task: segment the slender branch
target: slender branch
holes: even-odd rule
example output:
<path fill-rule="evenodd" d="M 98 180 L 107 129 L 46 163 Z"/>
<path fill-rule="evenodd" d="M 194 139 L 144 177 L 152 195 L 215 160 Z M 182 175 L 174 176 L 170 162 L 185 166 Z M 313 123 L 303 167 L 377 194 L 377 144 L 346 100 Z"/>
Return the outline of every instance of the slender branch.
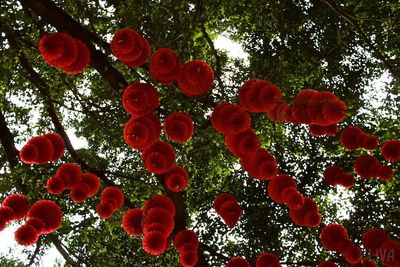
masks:
<path fill-rule="evenodd" d="M 201 247 L 206 251 L 212 256 L 219 258 L 226 261 L 229 261 L 230 259 L 229 257 L 222 254 L 218 252 L 214 249 L 208 245 L 207 245 L 203 243 L 201 243 Z"/>
<path fill-rule="evenodd" d="M 27 267 L 32 266 L 34 264 L 35 260 L 35 259 L 39 253 L 40 251 L 41 243 L 40 239 L 36 244 L 36 247 L 34 252 L 30 258 L 29 263 L 28 262 Z"/>
<path fill-rule="evenodd" d="M 70 255 L 64 248 L 61 242 L 56 235 L 50 235 L 50 238 L 56 248 L 66 261 L 68 263 L 73 266 L 78 267 L 80 267 L 80 263 L 74 260 Z"/>
<path fill-rule="evenodd" d="M 206 30 L 205 26 L 203 23 L 200 27 L 200 29 L 204 38 L 205 38 L 211 50 L 213 55 L 214 55 L 216 68 L 215 75 L 218 82 L 218 84 L 222 92 L 222 95 L 225 95 L 225 88 L 221 78 L 221 72 L 222 74 L 221 67 L 221 59 L 214 45 L 214 44 Z"/>
<path fill-rule="evenodd" d="M 388 69 L 395 79 L 400 80 L 400 74 L 396 68 L 396 66 L 386 58 L 374 43 L 369 39 L 367 35 L 360 26 L 355 18 L 350 15 L 340 8 L 334 4 L 332 0 L 319 0 L 323 3 L 329 7 L 335 14 L 344 19 L 347 23 L 351 25 L 360 36 L 363 41 L 372 52 L 374 56 L 380 60 Z"/>

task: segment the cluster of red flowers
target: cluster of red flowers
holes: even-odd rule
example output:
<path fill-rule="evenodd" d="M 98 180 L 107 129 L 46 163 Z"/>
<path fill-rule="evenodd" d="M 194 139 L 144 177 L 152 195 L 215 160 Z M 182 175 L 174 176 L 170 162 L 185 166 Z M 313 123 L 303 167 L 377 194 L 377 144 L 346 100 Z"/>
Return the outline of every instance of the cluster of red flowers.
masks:
<path fill-rule="evenodd" d="M 370 155 L 365 154 L 357 157 L 354 163 L 354 168 L 357 174 L 362 178 L 366 179 L 370 179 L 376 177 L 377 177 L 382 180 L 388 180 L 392 178 L 393 176 L 393 171 L 391 167 L 384 165 L 381 164 L 379 160 L 375 157 Z"/>
<path fill-rule="evenodd" d="M 189 175 L 187 171 L 184 167 L 176 165 L 177 166 L 172 167 L 164 176 L 164 182 L 167 188 L 172 192 L 182 192 L 188 183 L 189 179 Z"/>
<path fill-rule="evenodd" d="M 117 210 L 122 207 L 122 206 L 124 202 L 124 194 L 119 188 L 112 186 L 109 187 L 105 188 L 101 194 L 101 200 L 99 204 L 96 208 L 96 211 L 101 218 L 106 219 L 110 218 L 114 213 Z"/>
<path fill-rule="evenodd" d="M 27 213 L 27 219 L 25 223 L 16 230 L 15 235 L 15 239 L 19 245 L 29 246 L 37 242 L 40 235 L 45 234 L 49 234 L 53 232 L 61 225 L 62 221 L 62 212 L 60 207 L 54 202 L 50 200 L 39 200 L 32 205 Z"/>
<path fill-rule="evenodd" d="M 41 39 L 39 43 L 39 49 L 42 56 L 45 61 L 52 66 L 58 68 L 62 71 L 69 74 L 75 74 L 80 73 L 86 69 L 90 62 L 90 52 L 86 44 L 80 40 L 72 37 L 66 33 L 59 32 L 45 35 Z"/>
<path fill-rule="evenodd" d="M 119 30 L 115 33 L 111 42 L 111 48 L 113 55 L 121 61 L 128 66 L 133 67 L 138 67 L 144 64 L 146 60 L 150 53 L 150 45 L 147 39 L 134 30 L 128 28 L 124 28 Z"/>
<path fill-rule="evenodd" d="M 198 251 L 199 243 L 197 234 L 193 231 L 189 230 L 182 230 L 176 234 L 174 238 L 174 245 L 176 249 L 179 253 L 180 255 L 179 259 L 182 266 L 185 267 L 191 267 L 195 266 L 198 260 Z"/>
<path fill-rule="evenodd" d="M 62 138 L 60 135 L 53 133 L 49 133 L 43 135 L 34 137 L 29 140 L 22 148 L 20 152 L 20 157 L 21 161 L 27 164 L 37 164 L 39 165 L 55 161 L 61 158 L 64 153 L 65 146 Z"/>
<path fill-rule="evenodd" d="M 175 205 L 169 197 L 161 195 L 155 195 L 144 204 L 143 209 L 143 230 L 144 236 L 142 242 L 143 247 L 146 252 L 152 255 L 159 255 L 163 253 L 170 245 L 170 241 L 169 237 L 172 232 L 174 228 Z"/>
<path fill-rule="evenodd" d="M 19 194 L 14 194 L 5 198 L 0 209 L 0 231 L 4 230 L 7 224 L 12 221 L 15 220 L 20 220 L 24 218 L 27 214 L 29 210 L 30 206 L 29 200 L 28 200 L 26 196 Z"/>
<path fill-rule="evenodd" d="M 241 257 L 233 257 L 235 258 L 231 258 L 225 266 L 226 267 L 251 267 L 251 264 L 245 258 Z"/>
<path fill-rule="evenodd" d="M 360 247 L 355 244 L 349 240 L 349 237 L 346 229 L 342 225 L 338 224 L 329 224 L 322 230 L 320 234 L 320 238 L 321 242 L 325 249 L 329 251 L 335 251 L 340 253 L 344 256 L 346 261 L 350 264 L 355 264 L 362 261 L 362 253 Z"/>
<path fill-rule="evenodd" d="M 180 73 L 181 65 L 180 61 L 176 53 L 172 49 L 168 48 L 160 48 L 155 51 L 152 55 L 150 59 L 150 73 L 153 78 L 157 81 L 162 84 L 167 85 L 171 84 L 178 79 Z"/>
<path fill-rule="evenodd" d="M 317 136 L 335 136 L 338 131 L 338 125 L 336 124 L 334 124 L 326 126 L 322 126 L 314 124 L 310 125 L 309 126 L 309 130 L 312 135 Z"/>
<path fill-rule="evenodd" d="M 319 212 L 319 209 L 314 200 L 303 196 L 300 192 L 297 191 L 297 184 L 295 180 L 290 176 L 281 174 L 276 176 L 270 181 L 268 185 L 267 192 L 270 198 L 274 201 L 278 203 L 287 205 L 290 212 L 290 216 L 295 223 L 302 226 L 311 227 L 315 227 L 319 225 L 321 221 L 321 216 Z"/>
<path fill-rule="evenodd" d="M 324 177 L 324 181 L 328 184 L 332 186 L 336 186 L 338 185 L 342 186 L 346 188 L 351 188 L 355 183 L 355 179 L 353 175 L 349 173 L 344 172 L 342 168 L 337 165 L 333 165 L 326 168 L 323 175 Z"/>
<path fill-rule="evenodd" d="M 382 154 L 385 159 L 390 162 L 395 162 L 400 161 L 400 141 L 398 140 L 387 140 L 383 145 L 381 149 Z"/>
<path fill-rule="evenodd" d="M 234 227 L 237 224 L 240 217 L 242 213 L 242 210 L 235 196 L 231 194 L 227 193 L 220 193 L 216 198 L 213 205 L 215 210 L 221 217 L 224 221 L 226 225 L 230 227 Z"/>
<path fill-rule="evenodd" d="M 194 126 L 193 121 L 190 115 L 184 112 L 173 112 L 167 116 L 164 122 L 164 129 L 166 134 L 173 142 L 182 143 L 186 142 L 192 137 L 194 130 Z"/>
<path fill-rule="evenodd" d="M 101 186 L 99 178 L 95 175 L 91 173 L 82 173 L 80 167 L 72 163 L 65 163 L 60 165 L 55 175 L 48 179 L 46 185 L 47 189 L 50 194 L 60 194 L 67 189 L 71 190 L 70 193 L 71 200 L 77 203 L 80 203 L 84 201 L 88 198 L 93 196 L 97 193 Z"/>
<path fill-rule="evenodd" d="M 382 230 L 378 229 L 370 229 L 363 234 L 362 239 L 362 244 L 369 254 L 373 256 L 377 256 L 384 265 L 388 267 L 395 267 L 400 266 L 400 243 L 394 240 L 391 240 L 389 236 Z"/>
<path fill-rule="evenodd" d="M 257 257 L 256 263 L 256 267 L 281 267 L 281 264 L 279 263 L 279 259 L 277 255 L 273 253 L 268 252 L 264 252 Z"/>
<path fill-rule="evenodd" d="M 373 135 L 367 134 L 364 132 L 359 128 L 355 126 L 349 126 L 342 131 L 340 136 L 340 140 L 343 147 L 350 151 L 353 151 L 362 148 L 369 150 L 375 149 L 377 147 L 378 143 L 379 142 L 377 137 Z"/>

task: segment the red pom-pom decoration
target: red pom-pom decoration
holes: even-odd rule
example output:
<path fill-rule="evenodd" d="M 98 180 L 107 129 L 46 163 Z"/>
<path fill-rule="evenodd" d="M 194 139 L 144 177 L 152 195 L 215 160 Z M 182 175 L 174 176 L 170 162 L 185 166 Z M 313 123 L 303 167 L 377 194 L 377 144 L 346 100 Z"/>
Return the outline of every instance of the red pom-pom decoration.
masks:
<path fill-rule="evenodd" d="M 85 184 L 81 183 L 80 184 L 72 188 L 70 195 L 71 200 L 77 203 L 81 203 L 89 197 L 89 186 Z"/>
<path fill-rule="evenodd" d="M 88 186 L 88 190 L 87 193 L 88 197 L 94 196 L 97 193 L 101 186 L 100 180 L 99 179 L 95 174 L 91 173 L 85 173 L 81 175 L 81 180 L 80 184 L 84 184 Z"/>
<path fill-rule="evenodd" d="M 180 71 L 181 65 L 178 57 L 172 49 L 168 48 L 160 48 L 153 53 L 150 59 L 150 73 L 153 78 L 160 83 L 166 85 L 170 84 L 178 79 Z"/>
<path fill-rule="evenodd" d="M 184 229 L 186 230 L 182 230 L 175 235 L 174 239 L 174 243 L 176 250 L 182 253 L 185 249 L 191 248 L 191 250 L 195 250 L 197 251 L 199 244 L 198 238 L 197 234 L 193 231 Z"/>
<path fill-rule="evenodd" d="M 61 69 L 73 63 L 76 59 L 78 55 L 78 50 L 76 42 L 74 38 L 67 34 L 59 32 L 43 36 L 39 42 L 39 49 L 41 53 L 43 58 L 46 62 L 52 66 L 57 67 Z"/>
<path fill-rule="evenodd" d="M 180 254 L 179 260 L 181 265 L 184 267 L 191 267 L 195 266 L 198 261 L 198 258 L 197 251 L 193 250 L 183 250 Z"/>
<path fill-rule="evenodd" d="M 387 267 L 396 267 L 400 266 L 400 243 L 392 240 L 391 240 L 384 242 L 380 247 L 378 256 L 381 262 Z"/>
<path fill-rule="evenodd" d="M 337 124 L 327 125 L 329 126 L 322 126 L 313 124 L 308 126 L 311 134 L 315 136 L 335 136 L 338 131 L 338 127 Z"/>
<path fill-rule="evenodd" d="M 251 120 L 249 114 L 246 112 L 239 106 L 229 103 L 223 103 L 216 106 L 212 114 L 211 118 L 211 122 L 214 129 L 219 132 L 223 134 L 237 134 L 245 131 L 250 128 L 250 124 Z"/>
<path fill-rule="evenodd" d="M 58 167 L 56 174 L 59 178 L 63 180 L 65 188 L 67 189 L 71 189 L 76 186 L 81 182 L 82 177 L 82 173 L 80 167 L 75 164 L 71 163 L 64 163 Z"/>
<path fill-rule="evenodd" d="M 230 259 L 228 263 L 224 266 L 227 267 L 251 267 L 250 263 L 245 259 L 241 257 L 235 257 L 231 259 Z"/>
<path fill-rule="evenodd" d="M 281 93 L 280 89 L 269 81 L 261 80 L 248 80 L 239 90 L 239 97 L 240 105 L 246 110 L 250 112 L 270 112 L 276 108 L 280 102 L 281 97 Z M 275 113 L 280 113 L 276 111 Z M 274 116 L 276 117 L 280 115 Z"/>
<path fill-rule="evenodd" d="M 38 233 L 38 234 L 42 234 L 45 228 L 45 223 L 40 219 L 36 217 L 30 217 L 25 223 L 25 225 L 30 225 L 34 227 Z"/>
<path fill-rule="evenodd" d="M 53 144 L 54 152 L 53 156 L 52 161 L 55 161 L 59 159 L 63 156 L 65 148 L 65 144 L 62 137 L 58 134 L 54 133 L 49 133 L 42 136 L 46 137 L 45 138 L 49 139 L 52 144 Z"/>
<path fill-rule="evenodd" d="M 29 211 L 27 215 L 28 219 L 34 217 L 38 218 L 43 221 L 45 225 L 43 233 L 48 234 L 53 232 L 61 225 L 62 219 L 62 212 L 60 207 L 54 202 L 50 200 L 40 200 L 33 204 Z"/>
<path fill-rule="evenodd" d="M 265 267 L 276 266 L 280 266 L 279 261 L 279 259 L 277 255 L 273 253 L 268 252 L 264 252 L 257 257 L 256 263 L 256 267 Z"/>
<path fill-rule="evenodd" d="M 111 186 L 112 187 L 109 187 L 105 188 L 101 194 L 101 199 L 102 201 L 106 201 L 108 199 L 114 199 L 116 202 L 117 208 L 123 207 L 122 206 L 124 202 L 124 195 L 122 191 L 119 188 Z"/>
<path fill-rule="evenodd" d="M 347 231 L 342 225 L 338 224 L 329 224 L 322 230 L 320 234 L 320 238 L 321 242 L 325 249 L 329 251 L 339 251 L 341 250 L 341 246 L 343 242 L 348 240 L 348 235 Z"/>
<path fill-rule="evenodd" d="M 39 238 L 39 234 L 35 228 L 31 225 L 23 225 L 17 229 L 15 233 L 15 239 L 18 244 L 25 246 L 29 246 L 37 242 L 38 238 Z"/>
<path fill-rule="evenodd" d="M 328 184 L 333 186 L 340 185 L 346 188 L 350 188 L 355 184 L 355 180 L 353 176 L 349 173 L 345 173 L 341 167 L 336 165 L 332 165 L 332 166 L 327 167 L 324 172 L 324 181 Z"/>
<path fill-rule="evenodd" d="M 388 140 L 390 141 L 386 141 L 382 146 L 381 151 L 383 156 L 386 160 L 391 162 L 395 162 L 400 160 L 400 141 L 398 140 Z"/>
<path fill-rule="evenodd" d="M 366 155 L 361 155 L 357 157 L 354 163 L 354 168 L 357 174 L 362 178 L 367 179 L 375 177 L 378 175 L 378 172 L 381 167 L 381 165 L 379 161 L 376 157 L 368 155 L 364 154 Z"/>
<path fill-rule="evenodd" d="M 175 205 L 173 201 L 167 196 L 161 195 L 153 195 L 152 198 L 145 202 L 143 209 L 143 213 L 146 214 L 149 209 L 157 207 L 163 208 L 167 210 L 172 214 L 175 215 L 176 210 L 175 209 Z"/>
<path fill-rule="evenodd" d="M 125 110 L 130 114 L 134 116 L 138 117 L 153 113 L 157 109 L 159 105 L 159 94 L 155 87 L 150 84 L 146 83 L 135 83 L 129 85 L 124 91 L 122 97 L 122 103 Z"/>
<path fill-rule="evenodd" d="M 303 204 L 301 207 L 294 209 L 290 209 L 290 213 L 289 211 L 290 216 L 295 223 L 301 226 L 311 227 L 315 227 L 319 225 L 321 221 L 321 217 L 319 213 L 319 209 L 317 205 L 314 200 L 307 197 L 305 197 L 304 200 Z"/>
<path fill-rule="evenodd" d="M 254 131 L 251 128 L 247 130 L 238 134 L 230 135 L 225 135 L 225 143 L 228 149 L 232 152 L 234 156 L 239 157 L 249 157 L 249 156 L 260 148 L 260 143 L 258 138 Z"/>
<path fill-rule="evenodd" d="M 170 144 L 160 141 L 156 141 L 152 146 L 142 152 L 142 157 L 146 169 L 150 172 L 157 174 L 162 174 L 167 172 L 174 166 L 175 162 L 175 152 Z"/>
<path fill-rule="evenodd" d="M 3 205 L 3 206 L 0 207 L 0 217 L 4 220 L 6 224 L 11 221 L 14 220 L 15 216 L 14 210 L 11 208 Z"/>
<path fill-rule="evenodd" d="M 212 68 L 208 64 L 201 60 L 192 60 L 183 65 L 180 71 L 178 79 L 178 84 L 179 88 L 183 94 L 190 97 L 199 96 L 204 94 L 210 91 L 213 85 L 214 75 Z"/>
<path fill-rule="evenodd" d="M 75 60 L 70 64 L 66 66 L 61 68 L 62 71 L 68 74 L 77 74 L 82 72 L 86 69 L 90 62 L 90 52 L 86 44 L 82 41 L 78 39 L 74 39 L 77 49 L 77 56 Z"/>
<path fill-rule="evenodd" d="M 263 148 L 260 148 L 251 155 L 247 157 L 241 158 L 240 162 L 243 169 L 247 171 L 250 175 L 257 179 L 262 180 L 270 180 L 274 178 L 278 172 L 278 168 L 277 163 L 273 155 Z"/>
<path fill-rule="evenodd" d="M 320 263 L 319 263 L 317 267 L 338 267 L 338 265 L 335 265 L 337 264 L 331 261 L 324 261 Z"/>
<path fill-rule="evenodd" d="M 142 243 L 144 250 L 148 253 L 155 256 L 162 254 L 165 250 L 167 246 L 167 237 L 161 233 L 156 231 L 154 231 L 147 233 L 143 238 Z"/>
<path fill-rule="evenodd" d="M 286 175 L 278 175 L 270 181 L 268 185 L 267 192 L 271 199 L 276 202 L 282 204 L 284 203 L 282 196 L 283 191 L 287 188 L 292 188 L 297 189 L 297 184 L 295 180 L 290 176 Z"/>
<path fill-rule="evenodd" d="M 387 235 L 385 231 L 378 229 L 370 229 L 363 234 L 362 239 L 362 243 L 364 247 L 369 254 L 373 256 L 378 256 L 379 250 L 379 249 L 383 243 L 389 240 L 389 236 Z"/>
<path fill-rule="evenodd" d="M 174 166 L 165 174 L 164 179 L 166 185 L 169 190 L 173 192 L 181 192 L 186 186 L 189 180 L 189 175 L 185 168 L 181 166 Z"/>
<path fill-rule="evenodd" d="M 344 252 L 344 256 L 346 261 L 351 264 L 355 264 L 361 261 L 362 257 L 362 253 L 360 248 L 356 245 L 352 244 L 354 245 L 349 246 Z"/>
<path fill-rule="evenodd" d="M 29 210 L 30 206 L 30 205 L 29 201 L 27 197 L 21 194 L 14 194 L 5 198 L 3 202 L 3 207 L 8 207 L 12 209 L 13 211 L 13 219 L 15 220 L 19 220 L 24 218 L 27 214 Z"/>
<path fill-rule="evenodd" d="M 47 191 L 51 194 L 60 194 L 65 190 L 65 186 L 63 180 L 58 176 L 54 176 L 52 177 L 51 177 L 47 180 L 46 185 Z"/>
<path fill-rule="evenodd" d="M 131 147 L 137 149 L 142 150 L 146 149 L 156 142 L 159 138 L 161 131 L 161 125 L 158 117 L 152 114 L 150 114 L 140 117 L 132 117 L 126 124 L 124 128 L 123 134 L 125 142 Z"/>
<path fill-rule="evenodd" d="M 165 119 L 164 124 L 164 129 L 166 134 L 173 142 L 182 143 L 186 142 L 192 137 L 194 130 L 194 124 L 192 119 L 190 115 L 184 112 L 174 112 L 169 114 L 167 118 Z"/>
<path fill-rule="evenodd" d="M 122 225 L 124 230 L 130 235 L 135 236 L 143 234 L 143 229 L 142 225 L 143 217 L 143 210 L 139 208 L 135 208 L 128 211 L 127 211 L 123 217 Z"/>

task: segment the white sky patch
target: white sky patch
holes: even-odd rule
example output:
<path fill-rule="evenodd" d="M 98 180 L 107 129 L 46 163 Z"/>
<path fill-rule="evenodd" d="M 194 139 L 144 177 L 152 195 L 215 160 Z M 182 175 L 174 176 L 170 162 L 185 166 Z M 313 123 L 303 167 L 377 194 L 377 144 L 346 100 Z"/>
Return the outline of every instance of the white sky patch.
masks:
<path fill-rule="evenodd" d="M 228 51 L 229 55 L 234 58 L 238 58 L 247 61 L 249 55 L 245 52 L 240 44 L 228 38 L 223 35 L 219 35 L 215 41 L 214 40 L 214 45 L 216 49 L 220 49 Z"/>

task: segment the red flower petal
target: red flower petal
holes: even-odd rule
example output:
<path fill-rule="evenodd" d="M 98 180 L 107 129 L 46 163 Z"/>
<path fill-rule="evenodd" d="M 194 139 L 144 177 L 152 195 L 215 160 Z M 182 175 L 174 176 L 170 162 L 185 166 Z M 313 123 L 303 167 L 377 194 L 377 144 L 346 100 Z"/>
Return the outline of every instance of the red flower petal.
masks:
<path fill-rule="evenodd" d="M 183 94 L 190 97 L 202 95 L 210 91 L 213 85 L 214 75 L 212 68 L 208 64 L 201 60 L 192 60 L 183 65 L 179 74 L 178 80 L 178 84 L 179 88 Z"/>

